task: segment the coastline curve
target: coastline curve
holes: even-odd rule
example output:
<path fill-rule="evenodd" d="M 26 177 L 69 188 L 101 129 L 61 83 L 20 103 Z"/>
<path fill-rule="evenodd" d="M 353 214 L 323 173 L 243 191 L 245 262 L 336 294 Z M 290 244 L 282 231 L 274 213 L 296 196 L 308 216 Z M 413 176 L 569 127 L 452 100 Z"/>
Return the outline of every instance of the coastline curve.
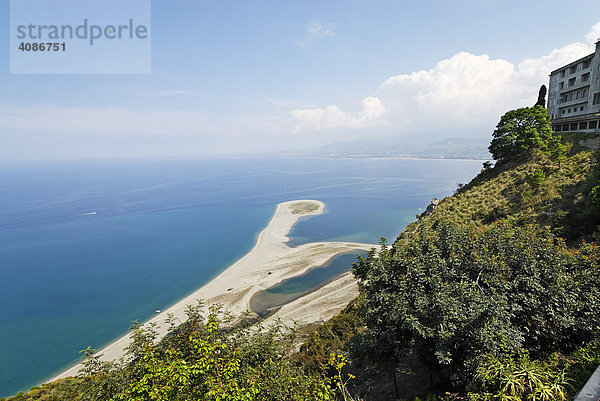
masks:
<path fill-rule="evenodd" d="M 170 314 L 182 323 L 186 320 L 185 312 L 188 305 L 196 304 L 198 299 L 202 299 L 206 308 L 211 305 L 218 304 L 234 315 L 239 315 L 250 309 L 250 299 L 258 292 L 269 288 L 284 280 L 300 275 L 312 268 L 321 265 L 338 254 L 355 250 L 368 250 L 377 246 L 372 244 L 341 242 L 323 242 L 303 244 L 292 248 L 287 245 L 289 232 L 300 218 L 323 214 L 326 204 L 317 200 L 295 200 L 279 203 L 267 226 L 259 234 L 253 248 L 245 255 L 220 273 L 217 277 L 171 306 L 163 310 L 142 325 L 154 324 L 160 340 L 167 334 L 169 326 L 165 321 Z M 125 348 L 132 342 L 129 332 L 96 352 L 102 361 L 115 361 L 125 354 Z M 45 381 L 48 382 L 71 376 L 77 375 L 83 365 L 78 363 Z"/>

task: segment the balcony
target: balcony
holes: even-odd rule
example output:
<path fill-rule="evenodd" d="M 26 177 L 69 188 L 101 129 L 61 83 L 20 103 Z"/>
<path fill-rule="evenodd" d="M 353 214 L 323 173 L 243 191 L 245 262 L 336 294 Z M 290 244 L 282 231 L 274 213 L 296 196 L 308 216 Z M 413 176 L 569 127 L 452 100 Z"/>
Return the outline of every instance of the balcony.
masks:
<path fill-rule="evenodd" d="M 581 80 L 578 80 L 578 81 L 574 86 L 566 88 L 565 89 L 560 91 L 559 94 L 562 95 L 569 94 L 574 91 L 581 89 L 585 89 L 590 88 L 590 82 L 581 82 Z M 588 89 L 588 93 L 589 93 L 589 89 Z"/>

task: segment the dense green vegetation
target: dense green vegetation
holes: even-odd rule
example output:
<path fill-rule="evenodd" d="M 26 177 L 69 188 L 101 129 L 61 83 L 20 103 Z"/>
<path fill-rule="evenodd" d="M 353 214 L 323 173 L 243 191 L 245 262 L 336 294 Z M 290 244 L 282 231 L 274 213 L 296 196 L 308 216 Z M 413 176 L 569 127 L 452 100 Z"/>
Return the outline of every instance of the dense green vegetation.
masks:
<path fill-rule="evenodd" d="M 504 358 L 526 353 L 534 358 L 544 358 L 554 352 L 571 352 L 583 343 L 597 338 L 600 313 L 600 262 L 597 246 L 587 244 L 576 250 L 568 249 L 563 241 L 549 233 L 540 233 L 524 228 L 512 228 L 506 225 L 495 225 L 487 229 L 458 227 L 450 222 L 434 228 L 423 226 L 417 234 L 390 249 L 384 248 L 354 266 L 363 297 L 367 330 L 363 342 L 374 361 L 384 361 L 397 366 L 404 358 L 414 355 L 418 362 L 428 367 L 442 389 L 470 389 L 479 368 L 491 357 L 504 362 Z"/>
<path fill-rule="evenodd" d="M 419 227 L 424 225 L 431 226 L 439 222 L 454 222 L 459 225 L 488 225 L 504 221 L 516 226 L 545 227 L 571 243 L 586 240 L 594 240 L 599 221 L 598 214 L 593 211 L 593 199 L 590 195 L 590 190 L 598 184 L 597 165 L 594 152 L 579 148 L 575 145 L 568 145 L 569 151 L 560 167 L 546 155 L 538 150 L 534 150 L 528 159 L 497 164 L 494 168 L 485 168 L 468 184 L 461 187 L 454 196 L 444 198 L 430 216 L 412 224 L 402 233 L 401 237 L 409 236 Z"/>
<path fill-rule="evenodd" d="M 546 108 L 539 106 L 531 108 L 521 108 L 507 112 L 501 119 L 493 133 L 489 150 L 495 160 L 502 162 L 521 159 L 528 156 L 535 150 L 540 150 L 556 161 L 562 161 L 566 151 L 565 146 L 561 143 L 560 138 L 553 134 L 550 117 Z"/>
<path fill-rule="evenodd" d="M 355 263 L 353 270 L 361 293 L 342 313 L 302 337 L 296 331 L 277 326 L 266 328 L 243 319 L 223 325 L 220 312 L 214 308 L 204 317 L 199 307 L 189 309 L 189 319 L 156 345 L 154 331 L 134 326 L 134 340 L 124 360 L 113 364 L 102 363 L 87 349 L 85 369 L 79 377 L 61 380 L 13 397 L 10 401 L 33 400 L 307 400 L 329 399 L 382 400 L 395 398 L 441 400 L 560 400 L 572 398 L 600 363 L 600 228 L 600 154 L 578 146 L 578 133 L 561 139 L 552 134 L 546 110 L 535 106 L 505 113 L 493 134 L 490 151 L 498 163 L 485 162 L 481 173 L 466 185 L 460 184 L 455 194 L 442 200 L 432 213 L 409 225 L 390 246 L 383 245 Z"/>
<path fill-rule="evenodd" d="M 79 378 L 62 380 L 34 389 L 27 394 L 19 394 L 11 400 L 234 400 L 332 400 L 339 391 L 337 383 L 342 381 L 341 373 L 336 371 L 329 377 L 305 368 L 298 362 L 292 347 L 295 343 L 295 331 L 276 325 L 266 328 L 259 325 L 252 326 L 245 320 L 226 330 L 222 326 L 221 312 L 216 308 L 211 306 L 209 316 L 203 316 L 199 305 L 189 309 L 187 322 L 178 328 L 172 325 L 170 332 L 160 343 L 155 344 L 156 334 L 152 328 L 133 327 L 133 342 L 128 348 L 126 358 L 117 363 L 103 363 L 90 350 L 86 350 L 85 368 Z M 334 357 L 329 365 L 335 368 L 341 364 L 339 358 Z"/>

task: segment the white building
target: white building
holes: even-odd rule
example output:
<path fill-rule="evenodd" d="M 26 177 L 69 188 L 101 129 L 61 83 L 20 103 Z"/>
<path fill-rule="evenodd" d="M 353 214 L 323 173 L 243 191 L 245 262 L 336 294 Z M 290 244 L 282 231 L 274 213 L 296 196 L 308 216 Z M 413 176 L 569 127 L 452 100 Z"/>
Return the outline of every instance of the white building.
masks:
<path fill-rule="evenodd" d="M 550 76 L 547 106 L 555 132 L 600 132 L 600 39 L 596 44 L 595 52 L 580 59 L 551 72 Z"/>

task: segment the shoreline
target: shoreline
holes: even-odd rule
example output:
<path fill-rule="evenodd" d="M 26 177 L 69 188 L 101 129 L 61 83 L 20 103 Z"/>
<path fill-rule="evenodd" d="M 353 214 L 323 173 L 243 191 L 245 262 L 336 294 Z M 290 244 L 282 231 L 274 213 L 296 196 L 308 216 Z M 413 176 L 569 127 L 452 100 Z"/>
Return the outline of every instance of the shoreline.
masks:
<path fill-rule="evenodd" d="M 239 315 L 250 309 L 250 299 L 255 293 L 269 288 L 284 280 L 300 275 L 312 268 L 323 264 L 328 260 L 342 253 L 354 250 L 368 250 L 378 245 L 346 242 L 322 242 L 302 244 L 292 248 L 287 245 L 289 232 L 300 218 L 322 214 L 325 209 L 325 203 L 315 200 L 295 200 L 279 203 L 266 228 L 260 232 L 253 248 L 244 256 L 228 267 L 208 283 L 143 323 L 143 327 L 154 322 L 160 340 L 166 335 L 169 325 L 164 322 L 170 313 L 182 324 L 186 319 L 185 311 L 188 305 L 196 304 L 198 299 L 203 299 L 205 309 L 214 304 L 221 304 L 223 309 L 235 315 Z M 113 361 L 124 355 L 124 350 L 132 341 L 129 332 L 96 352 L 102 361 Z M 284 311 L 286 306 L 301 303 L 304 298 L 311 298 L 314 310 L 315 294 L 319 294 L 323 302 L 332 303 L 324 290 L 341 280 L 348 280 L 348 272 L 311 292 L 283 306 L 266 320 L 276 319 L 280 311 Z M 83 365 L 78 363 L 43 382 L 48 382 L 71 376 L 76 376 Z M 305 321 L 305 317 L 295 313 L 296 320 Z M 306 317 L 315 315 L 315 311 L 311 309 Z M 355 292 L 351 290 L 343 298 L 350 296 Z M 333 302 L 339 304 L 344 302 L 338 299 Z"/>
<path fill-rule="evenodd" d="M 301 298 L 308 296 L 310 294 L 318 292 L 322 288 L 339 279 L 347 274 L 352 272 L 350 268 L 332 276 L 307 290 L 292 294 L 286 294 L 293 298 L 287 302 L 279 303 L 277 305 L 266 308 L 263 312 L 256 310 L 257 302 L 255 299 L 262 291 L 256 292 L 250 299 L 249 310 L 265 321 L 270 317 L 277 313 L 282 307 L 294 303 Z M 307 275 L 312 269 L 323 268 L 327 268 L 330 263 L 336 258 L 348 254 L 359 254 L 354 251 L 345 251 L 332 256 L 323 265 L 315 266 L 311 266 L 306 272 Z M 279 282 L 273 287 L 267 288 L 264 292 L 278 286 L 283 282 Z M 302 275 L 298 275 L 291 278 L 292 279 L 296 279 Z"/>

